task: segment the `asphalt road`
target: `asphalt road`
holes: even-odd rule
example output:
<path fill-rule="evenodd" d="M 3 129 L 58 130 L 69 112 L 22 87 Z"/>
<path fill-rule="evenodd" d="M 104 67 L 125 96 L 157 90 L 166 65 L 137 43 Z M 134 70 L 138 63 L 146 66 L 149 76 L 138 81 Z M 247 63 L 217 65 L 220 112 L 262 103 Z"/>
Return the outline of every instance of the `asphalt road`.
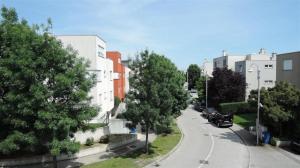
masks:
<path fill-rule="evenodd" d="M 182 142 L 175 152 L 165 159 L 159 162 L 158 161 L 158 165 L 152 164 L 146 167 L 176 168 L 216 168 L 220 167 L 225 168 L 249 168 L 249 153 L 247 147 L 243 143 L 239 137 L 228 128 L 218 128 L 212 124 L 208 123 L 207 120 L 202 117 L 199 112 L 195 111 L 190 107 L 183 111 L 183 116 L 180 116 L 178 120 L 178 124 L 182 131 L 184 135 Z"/>

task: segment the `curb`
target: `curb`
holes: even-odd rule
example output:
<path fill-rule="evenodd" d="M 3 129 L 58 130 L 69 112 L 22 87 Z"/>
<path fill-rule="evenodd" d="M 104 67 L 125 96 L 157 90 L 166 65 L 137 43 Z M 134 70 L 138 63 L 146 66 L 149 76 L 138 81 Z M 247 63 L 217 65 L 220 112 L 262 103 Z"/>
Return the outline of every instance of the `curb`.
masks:
<path fill-rule="evenodd" d="M 249 160 L 247 164 L 247 167 L 250 168 L 251 156 L 251 155 L 250 151 L 248 147 L 249 145 L 243 137 L 244 136 L 242 136 L 230 127 L 229 129 L 239 137 L 242 141 L 244 145 L 245 145 L 249 155 Z"/>
<path fill-rule="evenodd" d="M 147 168 L 145 167 L 149 166 L 154 163 L 155 165 L 159 165 L 158 161 L 159 162 L 160 162 L 166 159 L 179 148 L 179 145 L 180 147 L 184 138 L 184 132 L 183 134 L 182 130 L 178 125 L 177 123 L 177 128 L 178 127 L 181 134 L 181 137 L 179 141 L 173 149 L 166 154 L 157 158 L 158 159 L 155 159 L 151 162 L 143 167 L 143 168 Z M 177 120 L 175 121 L 177 122 Z"/>

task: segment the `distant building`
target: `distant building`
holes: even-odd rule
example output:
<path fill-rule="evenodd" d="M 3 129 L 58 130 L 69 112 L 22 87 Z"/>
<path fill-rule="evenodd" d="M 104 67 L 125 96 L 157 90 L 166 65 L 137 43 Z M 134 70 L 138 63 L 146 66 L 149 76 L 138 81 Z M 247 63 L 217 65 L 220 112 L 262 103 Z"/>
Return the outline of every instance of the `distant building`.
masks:
<path fill-rule="evenodd" d="M 205 76 L 207 73 L 208 77 L 212 77 L 213 75 L 212 76 L 213 70 L 213 63 L 211 62 L 204 62 L 201 68 L 202 70 L 202 76 Z"/>
<path fill-rule="evenodd" d="M 64 47 L 70 46 L 77 51 L 79 56 L 86 59 L 90 61 L 90 67 L 88 68 L 88 72 L 96 74 L 97 78 L 96 80 L 96 84 L 91 90 L 89 94 L 92 98 L 91 103 L 100 107 L 100 110 L 98 114 L 91 122 L 95 123 L 104 122 L 110 117 L 110 112 L 114 106 L 114 99 L 113 94 L 114 96 L 113 79 L 113 60 L 107 59 L 106 54 L 106 42 L 96 35 L 63 35 L 61 36 L 55 36 L 63 43 Z"/>
<path fill-rule="evenodd" d="M 114 66 L 113 71 L 114 69 L 114 96 L 118 97 L 123 101 L 125 97 L 125 68 L 122 64 L 121 59 L 121 53 L 117 51 L 108 51 L 107 53 L 107 57 L 111 59 L 113 62 Z"/>
<path fill-rule="evenodd" d="M 289 82 L 294 85 L 300 89 L 300 51 L 297 52 L 285 53 L 277 55 L 277 72 L 276 70 L 277 81 L 285 81 Z"/>
<path fill-rule="evenodd" d="M 247 56 L 241 55 L 231 55 L 227 54 L 225 50 L 223 50 L 222 55 L 221 57 L 214 58 L 213 61 L 213 69 L 218 68 L 225 68 L 225 67 L 234 71 L 235 71 L 235 62 L 241 61 L 246 59 L 244 58 Z"/>
<path fill-rule="evenodd" d="M 132 60 L 128 59 L 129 60 L 122 60 L 122 64 L 124 65 L 125 69 L 125 94 L 129 92 L 130 88 L 130 86 L 129 79 L 132 72 L 130 68 L 128 67 L 132 64 Z"/>
<path fill-rule="evenodd" d="M 257 67 L 259 68 L 260 72 L 260 87 L 264 87 L 266 88 L 273 87 L 275 86 L 276 76 L 276 55 L 274 54 L 270 55 L 263 49 L 262 48 L 258 54 L 250 54 L 246 56 L 245 55 L 245 59 L 241 61 L 237 61 L 235 64 L 235 71 L 240 73 L 245 77 L 246 83 L 246 87 L 245 100 L 247 100 L 251 90 L 257 90 L 258 86 L 257 73 Z"/>
<path fill-rule="evenodd" d="M 129 78 L 130 78 L 131 69 L 126 66 L 124 66 L 125 68 L 125 87 L 124 91 L 125 89 L 125 94 L 127 94 L 129 92 L 130 88 Z"/>

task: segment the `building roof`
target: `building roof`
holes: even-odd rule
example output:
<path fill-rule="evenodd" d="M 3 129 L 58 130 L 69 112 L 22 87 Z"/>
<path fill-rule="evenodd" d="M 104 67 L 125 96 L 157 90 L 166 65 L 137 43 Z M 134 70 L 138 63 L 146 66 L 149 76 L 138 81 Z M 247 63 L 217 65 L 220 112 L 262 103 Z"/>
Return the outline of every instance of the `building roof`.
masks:
<path fill-rule="evenodd" d="M 81 35 L 75 34 L 77 35 L 68 34 L 66 35 L 55 35 L 57 38 L 57 36 L 95 36 L 102 40 L 102 41 L 106 43 L 106 41 L 98 35 L 94 34 L 94 35 L 93 34 L 89 35 L 79 34 Z"/>

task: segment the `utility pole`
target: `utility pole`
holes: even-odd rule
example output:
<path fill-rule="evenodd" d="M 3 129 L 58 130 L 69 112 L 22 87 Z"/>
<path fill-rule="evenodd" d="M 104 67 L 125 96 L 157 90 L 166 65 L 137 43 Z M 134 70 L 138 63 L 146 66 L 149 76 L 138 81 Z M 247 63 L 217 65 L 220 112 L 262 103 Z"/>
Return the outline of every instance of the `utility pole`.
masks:
<path fill-rule="evenodd" d="M 258 97 L 257 101 L 258 99 L 257 106 L 257 145 L 259 145 L 259 130 L 260 132 L 259 128 L 260 124 L 259 126 L 260 122 L 259 123 L 260 119 L 260 71 L 258 65 L 257 68 L 257 72 L 258 88 Z"/>
<path fill-rule="evenodd" d="M 256 127 L 256 144 L 259 145 L 259 141 L 260 127 L 259 129 L 260 125 L 260 103 L 261 105 L 260 100 L 260 70 L 258 65 L 256 64 L 251 64 L 250 67 L 256 66 L 257 70 L 257 78 L 258 86 L 257 91 L 258 89 L 257 105 L 257 112 Z M 254 70 L 250 69 L 249 68 L 248 72 L 252 72 Z"/>

